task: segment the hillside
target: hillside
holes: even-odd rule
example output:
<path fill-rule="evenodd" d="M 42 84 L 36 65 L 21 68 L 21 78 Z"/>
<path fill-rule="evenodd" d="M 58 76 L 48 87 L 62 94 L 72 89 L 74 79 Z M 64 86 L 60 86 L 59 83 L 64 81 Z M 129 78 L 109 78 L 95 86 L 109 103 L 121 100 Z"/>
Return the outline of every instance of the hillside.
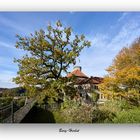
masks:
<path fill-rule="evenodd" d="M 27 91 L 23 88 L 21 87 L 18 87 L 14 88 L 0 88 L 0 93 L 1 95 L 0 96 L 18 96 L 22 95 Z"/>

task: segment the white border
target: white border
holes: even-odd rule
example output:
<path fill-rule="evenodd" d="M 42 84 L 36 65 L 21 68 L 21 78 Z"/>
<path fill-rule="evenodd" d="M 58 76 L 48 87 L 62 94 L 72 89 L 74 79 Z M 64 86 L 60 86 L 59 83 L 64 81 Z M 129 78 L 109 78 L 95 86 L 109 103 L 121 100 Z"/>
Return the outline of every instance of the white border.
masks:
<path fill-rule="evenodd" d="M 0 0 L 0 11 L 86 11 L 84 10 L 89 11 L 139 11 L 140 9 L 140 1 L 138 0 Z"/>
<path fill-rule="evenodd" d="M 44 124 L 36 125 L 38 124 L 26 124 L 8 125 L 4 124 L 0 124 L 0 140 L 46 140 L 50 139 L 52 140 L 52 137 L 57 140 L 58 139 L 65 140 L 69 139 L 84 140 L 90 139 L 91 140 L 119 140 L 124 139 L 122 140 L 128 139 L 126 140 L 139 139 L 140 137 L 140 125 L 94 125 L 96 124 L 88 125 L 75 125 L 77 124 L 69 125 L 59 124 L 54 125 Z M 51 1 L 45 0 L 0 0 L 0 11 L 140 11 L 140 0 L 49 0 Z M 59 133 L 59 128 L 71 128 L 75 129 L 76 128 L 80 129 L 80 133 Z"/>
<path fill-rule="evenodd" d="M 3 140 L 52 140 L 52 138 L 53 138 L 57 140 L 59 139 L 64 140 L 70 139 L 71 140 L 75 139 L 78 140 L 123 140 L 130 140 L 137 139 L 139 140 L 140 136 L 140 125 L 132 124 L 114 124 L 116 125 L 110 124 L 1 124 L 0 127 L 0 139 Z M 65 129 L 70 129 L 68 128 L 76 129 L 80 129 L 80 131 L 79 133 L 75 132 L 75 133 L 70 132 L 64 133 L 66 132 L 59 132 L 59 130 L 60 128 Z"/>

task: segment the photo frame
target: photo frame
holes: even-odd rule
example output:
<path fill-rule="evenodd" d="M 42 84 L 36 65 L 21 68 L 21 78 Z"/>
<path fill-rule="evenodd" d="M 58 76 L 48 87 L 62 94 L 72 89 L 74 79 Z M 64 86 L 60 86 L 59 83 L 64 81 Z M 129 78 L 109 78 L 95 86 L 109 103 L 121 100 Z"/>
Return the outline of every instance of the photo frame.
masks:
<path fill-rule="evenodd" d="M 72 10 L 74 9 L 70 6 L 67 11 L 63 11 L 45 8 L 34 10 L 35 6 L 32 10 L 24 11 L 11 11 L 7 12 L 7 10 L 0 12 L 1 17 L 0 21 L 1 25 L 0 29 L 2 34 L 0 44 L 3 46 L 0 52 L 1 56 L 1 83 L 2 87 L 1 91 L 9 97 L 7 88 L 9 87 L 14 88 L 13 84 L 9 76 L 16 77 L 16 71 L 21 76 L 14 80 L 19 84 L 25 84 L 28 89 L 23 88 L 17 89 L 10 89 L 12 93 L 16 92 L 15 94 L 20 93 L 20 96 L 13 96 L 14 100 L 12 103 L 11 100 L 6 104 L 2 102 L 1 111 L 5 115 L 3 120 L 1 119 L 3 123 L 1 126 L 5 125 L 5 123 L 11 123 L 7 125 L 14 125 L 21 122 L 24 123 L 34 123 L 41 118 L 42 120 L 37 122 L 42 124 L 34 125 L 42 130 L 50 128 L 54 129 L 58 135 L 65 134 L 69 135 L 73 134 L 77 135 L 82 133 L 91 135 L 93 129 L 96 131 L 105 127 L 108 130 L 113 128 L 117 131 L 125 129 L 129 132 L 131 128 L 138 130 L 139 128 L 139 117 L 135 117 L 139 110 L 138 105 L 135 100 L 133 105 L 128 103 L 133 91 L 134 99 L 132 96 L 132 100 L 139 98 L 135 87 L 135 91 L 127 89 L 127 85 L 122 85 L 122 83 L 128 83 L 128 75 L 133 76 L 137 78 L 132 82 L 130 76 L 130 85 L 136 82 L 134 86 L 139 83 L 135 80 L 139 81 L 137 73 L 139 70 L 139 66 L 135 65 L 127 69 L 119 70 L 119 73 L 116 73 L 117 77 L 114 81 L 114 86 L 111 85 L 113 80 L 105 77 L 108 73 L 100 69 L 104 69 L 112 67 L 122 61 L 118 57 L 122 57 L 123 53 L 129 52 L 127 57 L 131 58 L 132 54 L 139 51 L 139 47 L 133 47 L 138 50 L 132 50 L 133 46 L 137 46 L 139 42 L 139 11 L 134 11 L 139 7 L 131 8 L 127 12 L 126 8 L 120 10 L 121 6 L 122 5 L 114 7 L 118 11 L 106 11 L 106 8 L 99 8 L 97 2 L 94 11 L 91 6 L 87 4 L 91 10 L 85 10 L 82 1 L 81 5 L 82 7 L 80 11 Z M 38 85 L 38 80 L 27 82 L 31 79 L 26 79 L 27 83 L 21 80 L 24 76 L 30 74 L 25 72 L 30 70 L 32 71 L 34 66 L 33 63 L 37 65 L 41 62 L 36 63 L 38 59 L 28 62 L 26 70 L 22 68 L 23 64 L 20 60 L 24 53 L 23 50 L 28 51 L 27 46 L 36 45 L 29 41 L 34 39 L 34 43 L 42 35 L 49 37 L 47 33 L 50 29 L 50 34 L 54 33 L 52 40 L 58 32 L 63 32 L 60 40 L 58 33 L 56 39 L 59 45 L 55 45 L 59 49 L 55 51 L 55 56 L 57 61 L 62 54 L 58 50 L 62 49 L 62 44 L 58 42 L 68 43 L 65 51 L 66 55 L 64 56 L 67 61 L 63 64 L 66 64 L 69 60 L 73 66 L 70 66 L 69 69 L 59 67 L 55 61 L 45 60 L 47 61 L 55 63 L 54 67 L 57 66 L 57 70 L 53 68 L 45 70 L 52 70 L 52 74 L 44 73 L 49 77 L 54 73 L 56 80 L 60 76 L 58 71 L 59 69 L 68 70 L 66 75 L 62 74 L 64 78 L 57 82 L 51 81 L 53 84 L 49 86 L 49 93 L 43 89 L 43 93 L 48 95 L 50 100 L 43 95 L 37 97 L 37 102 L 33 95 L 33 94 L 25 96 L 25 90 L 33 92 L 36 90 L 30 87 L 31 82 L 36 85 L 38 92 L 45 84 L 48 86 L 51 80 L 48 80 L 41 85 Z M 55 117 L 51 118 L 46 115 L 48 119 L 47 123 L 52 123 L 52 121 L 56 122 L 57 124 L 45 124 L 46 127 L 43 126 L 45 114 L 42 114 L 37 117 L 36 112 L 42 113 L 42 110 L 33 109 L 33 114 L 29 113 L 34 105 L 36 105 L 45 111 L 48 108 L 54 108 Z M 65 98 L 65 95 L 70 93 L 61 90 L 56 86 L 60 86 L 67 87 L 65 86 L 72 82 L 66 78 L 74 80 L 74 86 L 69 87 L 75 94 Z M 131 94 L 127 96 L 128 100 L 120 103 L 116 102 L 107 103 L 107 105 L 97 105 L 108 100 L 117 99 L 121 100 L 126 97 L 123 92 L 124 88 Z M 110 92 L 110 88 L 113 88 L 112 92 L 117 92 L 117 95 L 108 95 L 99 93 L 92 96 L 90 93 L 94 91 L 91 88 L 104 90 Z M 60 104 L 53 104 L 51 107 L 48 103 L 52 102 L 56 101 L 56 97 L 53 93 L 62 91 L 63 92 L 59 99 Z M 79 43 L 81 47 L 76 54 L 72 49 L 68 50 L 71 44 L 74 46 L 74 43 Z M 94 104 L 93 114 L 91 114 L 90 105 L 84 104 L 91 101 L 89 97 L 93 97 L 92 105 Z M 9 60 L 15 57 L 18 57 L 18 61 L 19 67 Z M 60 107 L 64 110 L 62 114 L 56 111 L 56 107 Z M 95 119 L 98 123 L 94 127 L 90 127 Z M 79 109 L 75 114 L 72 110 L 76 107 Z M 110 75 L 111 76 L 115 69 L 109 69 Z M 27 128 L 20 123 L 20 129 L 25 129 Z M 68 27 L 73 28 L 73 32 L 68 35 L 70 31 Z M 44 37 L 44 43 L 52 44 L 51 40 L 46 42 Z M 27 124 L 30 128 L 35 126 L 32 124 Z M 103 117 L 103 121 L 100 122 L 99 116 Z M 69 42 L 63 38 L 70 37 Z M 50 94 L 52 91 L 53 99 L 50 99 Z M 42 104 L 42 99 L 43 97 L 46 104 Z M 130 53 L 128 48 L 123 51 L 123 47 L 130 48 Z M 120 84 L 118 89 L 115 88 L 118 83 Z M 100 103 L 96 100 L 97 98 L 101 99 Z M 47 110 L 48 112 L 52 116 L 51 110 Z M 9 113 L 4 113 L 5 110 L 9 110 Z M 105 85 L 103 85 L 102 81 L 106 81 Z M 82 89 L 85 89 L 81 92 L 76 92 Z M 15 45 L 20 51 L 14 47 L 10 48 Z M 120 110 L 120 112 L 114 111 L 116 109 Z M 85 131 L 87 127 L 90 132 Z M 133 63 L 132 59 L 128 64 Z M 44 29 L 44 32 L 40 30 L 40 28 Z M 70 55 L 70 50 L 74 53 Z M 98 117 L 94 116 L 97 112 Z M 129 6 L 134 4 L 130 2 Z M 74 102 L 70 100 L 68 99 L 74 99 Z M 84 112 L 84 106 L 87 111 Z M 24 45 L 27 43 L 32 45 Z M 92 60 L 92 56 L 96 57 Z M 138 60 L 136 56 L 134 60 Z M 45 21 L 45 16 L 48 19 Z M 15 34 L 18 34 L 16 39 Z M 21 97 L 24 97 L 23 102 Z M 33 48 L 29 49 L 31 52 Z M 81 61 L 78 60 L 77 55 Z M 29 70 L 29 63 L 31 67 Z M 109 86 L 109 79 L 111 83 Z M 36 117 L 34 120 L 32 116 Z M 17 102 L 21 99 L 20 103 Z M 110 10 L 110 4 L 108 8 Z M 59 31 L 58 28 L 62 28 Z M 74 36 L 78 34 L 80 36 Z M 18 78 L 22 78 L 19 81 Z M 104 87 L 110 87 L 108 89 Z M 65 99 L 65 105 L 63 103 Z M 86 115 L 91 117 L 85 117 Z M 73 123 L 69 125 L 67 123 Z M 64 123 L 66 124 L 59 124 L 60 123 Z M 47 55 L 49 55 L 49 50 Z M 76 66 L 74 70 L 72 69 Z M 89 119 L 84 119 L 84 117 Z M 41 82 L 45 79 L 42 79 Z"/>

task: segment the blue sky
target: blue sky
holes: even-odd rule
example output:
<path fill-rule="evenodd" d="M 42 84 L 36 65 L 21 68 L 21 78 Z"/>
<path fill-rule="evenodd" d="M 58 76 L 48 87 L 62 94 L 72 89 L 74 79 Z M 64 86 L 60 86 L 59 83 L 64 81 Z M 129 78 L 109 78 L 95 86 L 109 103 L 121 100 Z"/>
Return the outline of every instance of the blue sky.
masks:
<path fill-rule="evenodd" d="M 81 52 L 80 59 L 80 63 L 78 60 L 76 65 L 82 66 L 82 71 L 89 76 L 103 76 L 107 74 L 105 70 L 111 63 L 116 54 L 125 46 L 129 46 L 136 38 L 140 36 L 140 13 L 136 12 L 78 12 L 0 12 L 0 87 L 13 87 L 18 86 L 12 82 L 12 78 L 16 76 L 18 69 L 17 64 L 13 63 L 14 57 L 19 58 L 23 55 L 23 51 L 15 48 L 16 37 L 14 36 L 17 34 L 27 36 L 35 31 L 41 28 L 45 29 L 48 23 L 54 24 L 59 18 L 65 26 L 71 26 L 75 34 L 84 34 L 88 40 L 92 41 L 92 47 L 85 49 Z M 72 67 L 68 70 L 72 71 Z"/>

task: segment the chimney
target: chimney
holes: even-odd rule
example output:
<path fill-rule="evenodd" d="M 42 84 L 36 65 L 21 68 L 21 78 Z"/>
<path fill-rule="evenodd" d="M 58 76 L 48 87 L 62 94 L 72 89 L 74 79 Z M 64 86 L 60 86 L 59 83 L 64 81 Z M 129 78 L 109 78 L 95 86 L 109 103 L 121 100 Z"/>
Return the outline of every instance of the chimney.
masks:
<path fill-rule="evenodd" d="M 73 71 L 78 70 L 80 70 L 81 72 L 82 68 L 81 66 L 75 66 L 73 70 Z"/>

